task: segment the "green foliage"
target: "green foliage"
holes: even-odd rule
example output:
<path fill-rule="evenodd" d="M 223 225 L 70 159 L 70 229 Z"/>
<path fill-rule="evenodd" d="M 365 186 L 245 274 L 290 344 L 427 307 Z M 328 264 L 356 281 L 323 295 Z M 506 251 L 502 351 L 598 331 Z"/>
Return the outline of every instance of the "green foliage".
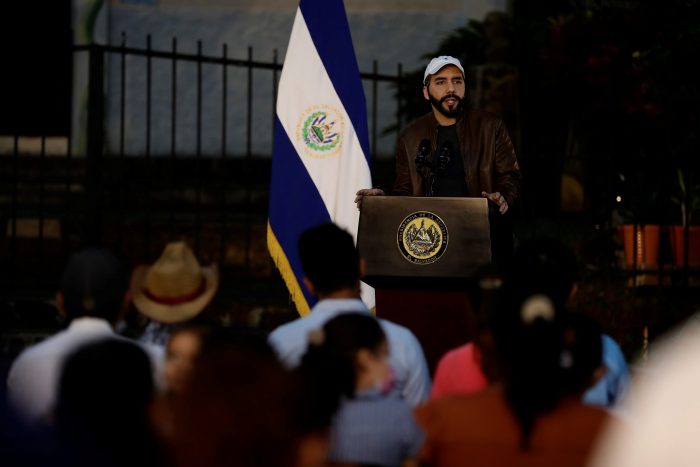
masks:
<path fill-rule="evenodd" d="M 700 213 L 700 183 L 695 183 L 693 179 L 693 175 L 687 176 L 681 169 L 677 169 L 678 192 L 670 198 L 671 200 L 680 207 L 680 215 L 681 223 L 684 227 L 689 224 L 692 225 L 696 214 Z"/>

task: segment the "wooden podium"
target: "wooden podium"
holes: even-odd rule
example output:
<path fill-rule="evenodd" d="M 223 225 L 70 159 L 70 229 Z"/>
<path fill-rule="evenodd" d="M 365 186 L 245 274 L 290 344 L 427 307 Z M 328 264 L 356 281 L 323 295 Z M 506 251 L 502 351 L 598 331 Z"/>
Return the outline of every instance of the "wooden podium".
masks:
<path fill-rule="evenodd" d="M 377 316 L 405 326 L 412 330 L 422 344 L 432 374 L 439 359 L 447 351 L 471 340 L 471 306 L 467 290 L 472 276 L 482 266 L 491 261 L 488 208 L 487 200 L 481 198 L 389 197 L 364 197 L 360 218 L 358 233 L 358 248 L 367 265 L 364 281 L 376 288 L 376 308 Z"/>

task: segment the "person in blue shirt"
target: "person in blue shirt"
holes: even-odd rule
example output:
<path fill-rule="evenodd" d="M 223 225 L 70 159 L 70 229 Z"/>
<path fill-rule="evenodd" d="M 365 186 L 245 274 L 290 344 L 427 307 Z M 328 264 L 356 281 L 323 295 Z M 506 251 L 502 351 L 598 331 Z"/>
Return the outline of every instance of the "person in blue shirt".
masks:
<path fill-rule="evenodd" d="M 380 324 L 373 316 L 365 313 L 343 313 L 326 322 L 323 328 L 311 331 L 309 338 L 309 347 L 302 359 L 299 371 L 306 381 L 315 386 L 315 391 L 340 400 L 340 405 L 331 425 L 328 461 L 333 463 L 386 466 L 412 465 L 423 440 L 423 436 L 414 419 L 411 406 L 396 394 L 390 392 L 387 383 L 391 377 L 391 368 L 389 362 L 389 344 Z"/>

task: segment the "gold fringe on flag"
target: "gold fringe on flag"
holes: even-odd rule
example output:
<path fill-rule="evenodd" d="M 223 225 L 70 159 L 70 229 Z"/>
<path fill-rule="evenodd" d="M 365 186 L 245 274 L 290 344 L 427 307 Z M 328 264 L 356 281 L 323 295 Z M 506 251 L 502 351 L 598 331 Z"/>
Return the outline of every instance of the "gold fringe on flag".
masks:
<path fill-rule="evenodd" d="M 291 266 L 283 249 L 279 243 L 268 221 L 267 230 L 267 244 L 269 252 L 286 285 L 289 292 L 298 312 L 301 316 L 305 316 L 309 313 L 310 309 L 304 295 Z"/>

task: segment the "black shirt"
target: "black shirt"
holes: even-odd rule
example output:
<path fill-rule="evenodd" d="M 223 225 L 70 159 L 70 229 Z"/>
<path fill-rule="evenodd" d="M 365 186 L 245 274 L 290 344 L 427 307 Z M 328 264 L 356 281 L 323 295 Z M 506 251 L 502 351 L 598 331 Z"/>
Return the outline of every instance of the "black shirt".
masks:
<path fill-rule="evenodd" d="M 447 197 L 464 197 L 468 196 L 468 192 L 465 178 L 464 165 L 462 157 L 460 153 L 460 145 L 455 124 L 450 126 L 438 126 L 438 135 L 436 152 L 433 156 L 433 170 L 437 175 L 434 196 Z M 446 148 L 449 153 L 449 161 L 442 171 L 440 167 L 440 156 Z"/>

